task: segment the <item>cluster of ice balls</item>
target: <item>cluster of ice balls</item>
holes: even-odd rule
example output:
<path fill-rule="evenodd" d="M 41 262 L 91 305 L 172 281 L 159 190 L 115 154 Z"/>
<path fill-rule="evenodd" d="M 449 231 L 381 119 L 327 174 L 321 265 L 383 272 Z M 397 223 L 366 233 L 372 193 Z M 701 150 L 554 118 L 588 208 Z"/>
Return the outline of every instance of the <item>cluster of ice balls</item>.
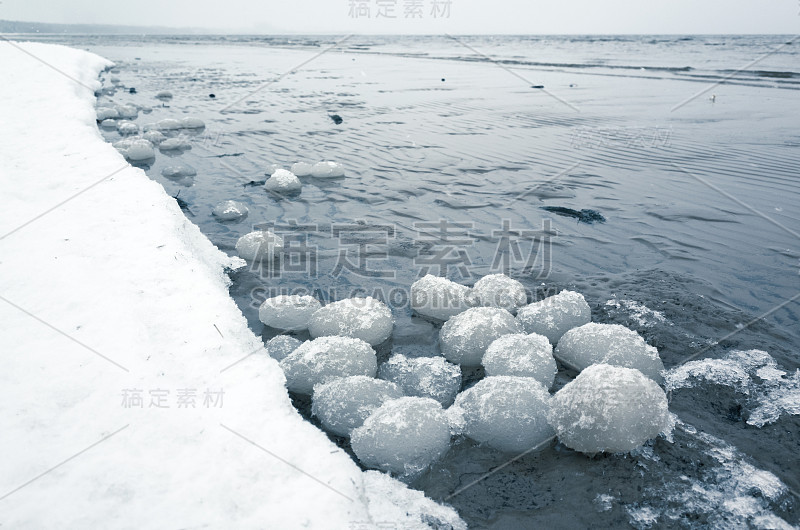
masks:
<path fill-rule="evenodd" d="M 312 413 L 331 434 L 350 438 L 351 447 L 363 465 L 407 477 L 417 476 L 448 451 L 454 437 L 462 436 L 498 450 L 518 454 L 540 449 L 556 438 L 567 447 L 587 453 L 630 451 L 670 429 L 673 421 L 660 383 L 663 366 L 656 350 L 634 332 L 618 325 L 591 323 L 591 310 L 581 294 L 567 291 L 530 305 L 521 298 L 516 280 L 496 274 L 470 288 L 427 275 L 412 286 L 412 305 L 417 312 L 430 318 L 444 316 L 439 338 L 441 357 L 410 357 L 396 353 L 379 366 L 374 348 L 391 337 L 393 326 L 392 312 L 384 303 L 370 297 L 341 300 L 324 306 L 311 296 L 281 296 L 265 300 L 258 315 L 267 326 L 293 332 L 308 330 L 312 339 L 304 342 L 282 334 L 267 342 L 267 351 L 283 367 L 289 391 L 312 396 Z M 558 368 L 557 361 L 579 374 L 556 393 L 550 393 Z M 463 390 L 462 368 L 482 366 L 487 376 Z"/>

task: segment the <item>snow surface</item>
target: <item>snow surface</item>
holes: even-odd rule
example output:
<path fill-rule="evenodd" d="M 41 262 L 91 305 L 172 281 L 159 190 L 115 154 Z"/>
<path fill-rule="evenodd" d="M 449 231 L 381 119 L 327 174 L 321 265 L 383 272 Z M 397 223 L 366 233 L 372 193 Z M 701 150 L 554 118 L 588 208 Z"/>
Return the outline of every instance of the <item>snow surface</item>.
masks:
<path fill-rule="evenodd" d="M 60 46 L 2 41 L 0 60 L 7 74 L 0 85 L 0 194 L 0 309 L 2 348 L 0 422 L 4 429 L 0 442 L 0 507 L 5 528 L 349 528 L 387 524 L 405 528 L 429 529 L 428 520 L 465 528 L 452 509 L 438 505 L 387 476 L 363 472 L 318 429 L 302 419 L 290 403 L 278 363 L 270 358 L 229 295 L 225 268 L 243 263 L 218 251 L 184 215 L 160 185 L 126 163 L 122 156 L 103 140 L 97 128 L 93 92 L 100 87 L 96 76 L 109 62 L 93 54 Z M 178 389 L 197 389 L 197 407 L 178 407 L 175 400 Z M 122 406 L 125 389 L 140 389 L 145 400 L 142 408 Z M 167 389 L 169 408 L 149 407 L 151 391 Z M 220 407 L 203 406 L 205 389 L 224 392 Z"/>

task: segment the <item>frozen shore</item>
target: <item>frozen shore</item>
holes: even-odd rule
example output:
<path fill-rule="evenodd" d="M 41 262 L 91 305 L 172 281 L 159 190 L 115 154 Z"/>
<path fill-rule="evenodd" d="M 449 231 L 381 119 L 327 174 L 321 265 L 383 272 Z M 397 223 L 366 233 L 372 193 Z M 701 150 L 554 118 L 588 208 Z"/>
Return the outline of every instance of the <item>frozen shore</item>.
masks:
<path fill-rule="evenodd" d="M 455 513 L 377 472 L 364 473 L 320 431 L 303 420 L 290 404 L 279 365 L 267 355 L 228 293 L 224 268 L 238 265 L 208 241 L 157 183 L 129 164 L 101 136 L 95 123 L 94 100 L 98 73 L 111 64 L 97 55 L 61 46 L 0 42 L 0 62 L 7 74 L 0 86 L 0 192 L 4 198 L 0 216 L 0 340 L 3 434 L 0 438 L 0 511 L 3 525 L 15 528 L 224 528 L 365 528 L 388 523 L 404 528 L 428 528 L 428 522 L 463 526 Z"/>

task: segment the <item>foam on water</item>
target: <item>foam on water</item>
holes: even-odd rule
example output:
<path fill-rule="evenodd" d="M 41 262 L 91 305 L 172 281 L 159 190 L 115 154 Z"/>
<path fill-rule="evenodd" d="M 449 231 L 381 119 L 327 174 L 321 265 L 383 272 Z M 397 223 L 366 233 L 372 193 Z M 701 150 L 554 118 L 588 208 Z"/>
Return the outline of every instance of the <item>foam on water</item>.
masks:
<path fill-rule="evenodd" d="M 490 344 L 500 336 L 522 332 L 522 327 L 506 309 L 487 307 L 476 307 L 467 310 L 453 317 L 444 324 L 440 331 L 439 341 L 443 355 L 451 362 L 467 366 L 476 366 L 480 365 L 483 355 Z"/>
<path fill-rule="evenodd" d="M 393 326 L 393 319 L 391 311 L 385 304 L 371 297 L 352 298 L 334 302 L 316 311 L 310 319 L 308 328 L 312 337 L 333 336 L 342 336 L 359 338 L 372 345 L 377 345 L 388 339 L 392 332 Z"/>
<path fill-rule="evenodd" d="M 508 310 L 511 314 L 516 314 L 517 309 L 525 305 L 527 301 L 527 295 L 524 287 L 522 283 L 503 274 L 495 274 L 485 276 L 477 281 L 472 289 L 472 294 L 475 298 L 478 304 L 487 307 L 498 307 Z"/>
<path fill-rule="evenodd" d="M 374 377 L 377 371 L 377 361 L 375 351 L 365 342 L 359 339 L 347 337 L 322 337 L 305 342 L 280 362 L 287 381 L 287 387 L 290 391 L 302 394 L 311 394 L 315 385 L 340 377 L 359 375 Z"/>
<path fill-rule="evenodd" d="M 500 337 L 491 343 L 483 357 L 482 362 L 487 376 L 510 376 L 531 377 L 542 383 L 546 388 L 550 388 L 557 372 L 557 365 L 553 355 L 553 349 L 548 339 L 542 335 L 534 334 L 512 334 Z"/>
<path fill-rule="evenodd" d="M 307 329 L 312 315 L 321 307 L 321 303 L 312 296 L 288 295 L 282 295 L 264 300 L 259 309 L 259 319 L 266 325 L 277 329 L 297 331 Z"/>
<path fill-rule="evenodd" d="M 354 428 L 360 427 L 369 416 L 387 401 L 403 397 L 403 391 L 395 384 L 388 381 L 362 376 L 352 376 L 335 379 L 329 382 L 315 386 L 313 396 L 312 414 L 318 418 L 326 430 L 339 436 L 349 437 Z"/>
<path fill-rule="evenodd" d="M 446 320 L 460 313 L 473 306 L 469 288 L 445 278 L 434 276 L 429 274 L 413 283 L 411 287 L 411 305 L 414 310 L 421 315 L 440 320 Z"/>
<path fill-rule="evenodd" d="M 537 333 L 548 338 L 552 344 L 556 344 L 564 333 L 570 329 L 589 323 L 591 319 L 591 310 L 581 293 L 565 290 L 558 294 L 528 305 L 518 310 L 517 317 L 518 321 L 524 326 L 526 333 Z"/>
<path fill-rule="evenodd" d="M 379 367 L 378 377 L 397 384 L 406 395 L 433 398 L 445 407 L 450 406 L 458 393 L 462 382 L 462 373 L 460 367 L 448 362 L 443 357 L 422 357 L 410 358 L 400 354 L 395 354 Z"/>

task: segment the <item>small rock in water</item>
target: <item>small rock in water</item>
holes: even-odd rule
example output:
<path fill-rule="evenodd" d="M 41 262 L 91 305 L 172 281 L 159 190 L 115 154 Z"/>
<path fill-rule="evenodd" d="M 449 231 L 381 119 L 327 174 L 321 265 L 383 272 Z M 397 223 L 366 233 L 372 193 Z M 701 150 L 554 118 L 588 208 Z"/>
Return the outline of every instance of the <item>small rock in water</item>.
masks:
<path fill-rule="evenodd" d="M 273 358 L 278 361 L 283 360 L 296 350 L 302 343 L 302 341 L 287 335 L 277 335 L 268 341 L 265 346 L 267 353 Z"/>
<path fill-rule="evenodd" d="M 307 329 L 310 318 L 321 306 L 320 302 L 311 296 L 289 295 L 280 295 L 264 301 L 259 309 L 259 320 L 266 325 L 277 329 L 294 331 Z"/>
<path fill-rule="evenodd" d="M 97 121 L 101 122 L 107 119 L 115 119 L 119 117 L 119 114 L 116 108 L 112 107 L 97 107 L 96 111 L 97 115 Z"/>
<path fill-rule="evenodd" d="M 277 193 L 291 193 L 300 191 L 302 189 L 302 185 L 298 178 L 291 172 L 284 169 L 278 169 L 273 172 L 270 178 L 266 180 L 264 187 L 266 190 Z"/>
<path fill-rule="evenodd" d="M 116 124 L 117 130 L 122 136 L 126 136 L 135 135 L 139 133 L 139 126 L 131 121 L 125 120 L 119 120 Z"/>
<path fill-rule="evenodd" d="M 157 93 L 155 97 L 158 99 L 164 100 L 168 100 L 173 98 L 173 94 L 171 92 L 167 91 L 161 91 Z"/>
<path fill-rule="evenodd" d="M 129 93 L 132 94 L 136 94 L 137 92 L 136 88 L 132 87 L 130 88 L 129 89 Z"/>
<path fill-rule="evenodd" d="M 364 376 L 351 376 L 333 380 L 315 387 L 313 395 L 312 414 L 318 418 L 326 430 L 338 436 L 349 437 L 353 429 L 360 427 L 369 416 L 387 401 L 404 397 L 400 387 L 391 382 Z"/>
<path fill-rule="evenodd" d="M 162 168 L 161 175 L 166 178 L 181 178 L 189 176 L 196 176 L 197 172 L 193 167 L 186 165 L 178 165 L 174 166 L 169 166 Z"/>
<path fill-rule="evenodd" d="M 406 395 L 431 398 L 439 402 L 442 406 L 447 407 L 452 404 L 461 386 L 462 374 L 460 367 L 448 362 L 442 357 L 424 357 L 410 358 L 396 353 L 380 366 L 378 374 L 380 378 L 397 384 Z"/>
<path fill-rule="evenodd" d="M 520 282 L 502 274 L 494 274 L 485 276 L 476 282 L 472 290 L 472 294 L 480 305 L 487 307 L 497 307 L 505 309 L 515 315 L 518 308 L 526 304 L 527 300 L 527 295 L 524 287 Z"/>
<path fill-rule="evenodd" d="M 302 162 L 297 162 L 292 165 L 290 169 L 292 173 L 299 177 L 303 177 L 311 175 L 313 167 L 310 163 Z"/>
<path fill-rule="evenodd" d="M 427 275 L 411 285 L 411 305 L 414 310 L 421 315 L 440 320 L 447 320 L 473 306 L 469 288 L 445 278 Z"/>
<path fill-rule="evenodd" d="M 314 386 L 341 377 L 356 375 L 374 377 L 377 370 L 377 361 L 375 351 L 365 342 L 359 339 L 347 337 L 322 337 L 305 342 L 279 363 L 286 377 L 288 389 L 293 392 L 310 395 L 313 391 Z"/>
<path fill-rule="evenodd" d="M 388 339 L 392 332 L 393 326 L 393 320 L 391 310 L 383 303 L 371 297 L 352 298 L 334 302 L 320 309 L 313 314 L 309 322 L 309 331 L 312 337 L 333 336 L 342 336 L 358 338 L 363 340 L 372 345 L 377 345 Z"/>
<path fill-rule="evenodd" d="M 479 366 L 487 347 L 495 340 L 504 335 L 522 333 L 522 328 L 510 313 L 504 309 L 488 307 L 476 307 L 467 310 L 453 317 L 444 324 L 440 331 L 439 339 L 442 352 L 445 358 L 454 363 L 466 366 Z"/>
<path fill-rule="evenodd" d="M 342 124 L 343 120 L 338 114 L 334 114 L 329 116 L 336 125 Z"/>
<path fill-rule="evenodd" d="M 254 231 L 243 236 L 238 239 L 235 247 L 239 256 L 244 259 L 250 261 L 254 261 L 268 259 L 273 259 L 279 255 L 283 250 L 284 242 L 282 238 L 268 230 Z"/>
<path fill-rule="evenodd" d="M 589 454 L 601 452 L 625 452 L 638 448 L 647 441 L 672 428 L 672 421 L 665 392 L 655 382 L 637 370 L 603 364 L 596 364 L 586 369 L 553 396 L 548 418 L 562 443 L 572 449 Z"/>
<path fill-rule="evenodd" d="M 145 139 L 149 141 L 155 145 L 158 145 L 167 139 L 165 135 L 159 131 L 155 130 L 150 131 L 146 132 L 141 136 Z"/>
<path fill-rule="evenodd" d="M 545 444 L 555 434 L 548 421 L 551 397 L 544 385 L 535 379 L 526 377 L 492 376 L 484 379 L 457 396 L 453 409 L 463 415 L 463 434 L 476 441 L 504 452 L 521 453 Z"/>
<path fill-rule="evenodd" d="M 447 415 L 438 402 L 429 398 L 411 397 L 403 397 L 385 403 L 367 418 L 362 426 L 353 430 L 351 438 L 351 447 L 363 465 L 408 477 L 413 477 L 419 474 L 448 451 L 451 439 L 451 432 Z"/>
<path fill-rule="evenodd" d="M 148 160 L 155 157 L 155 151 L 153 146 L 149 141 L 142 139 L 132 140 L 129 146 L 125 151 L 124 156 L 131 161 L 141 161 Z"/>
<path fill-rule="evenodd" d="M 243 203 L 231 200 L 223 201 L 217 204 L 212 211 L 212 213 L 219 221 L 229 221 L 242 219 L 248 215 L 249 211 L 248 207 Z"/>
<path fill-rule="evenodd" d="M 201 120 L 195 117 L 185 117 L 180 120 L 181 128 L 188 129 L 200 129 L 205 128 L 205 123 Z"/>
<path fill-rule="evenodd" d="M 213 98 L 212 99 L 216 97 L 215 94 L 211 93 L 210 95 L 209 93 L 209 98 Z"/>
<path fill-rule="evenodd" d="M 640 335 L 634 331 L 617 324 L 609 324 L 589 323 L 566 332 L 559 341 L 554 352 L 556 358 L 566 365 L 576 370 L 581 371 L 594 364 L 605 364 L 637 369 L 646 376 L 658 382 L 662 380 L 663 364 L 655 347 L 648 345 Z"/>
<path fill-rule="evenodd" d="M 514 334 L 502 336 L 491 343 L 483 357 L 482 363 L 487 376 L 514 376 L 534 378 L 548 388 L 552 385 L 557 371 L 557 365 L 552 353 L 553 349 L 548 339 L 542 335 L 534 334 Z"/>
<path fill-rule="evenodd" d="M 535 333 L 546 336 L 552 344 L 556 344 L 563 334 L 570 329 L 589 323 L 591 319 L 591 310 L 581 293 L 565 290 L 555 295 L 533 303 L 519 309 L 517 313 L 517 320 L 523 325 L 526 333 Z"/>
<path fill-rule="evenodd" d="M 342 166 L 336 162 L 326 161 L 316 163 L 312 166 L 312 170 L 311 172 L 313 177 L 322 178 L 327 178 L 344 177 L 344 170 Z"/>

